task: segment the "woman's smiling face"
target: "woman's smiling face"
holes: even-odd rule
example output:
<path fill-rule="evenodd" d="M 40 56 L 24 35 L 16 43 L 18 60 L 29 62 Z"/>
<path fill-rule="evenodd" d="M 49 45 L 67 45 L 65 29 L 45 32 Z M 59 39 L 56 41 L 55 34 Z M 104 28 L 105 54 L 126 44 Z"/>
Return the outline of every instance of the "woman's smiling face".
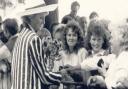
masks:
<path fill-rule="evenodd" d="M 78 35 L 74 32 L 73 31 L 71 28 L 69 28 L 67 33 L 66 36 L 66 40 L 69 47 L 74 47 L 77 43 L 78 39 Z"/>
<path fill-rule="evenodd" d="M 91 35 L 90 39 L 90 43 L 93 51 L 97 53 L 98 52 L 102 49 L 102 46 L 104 41 L 102 36 Z"/>

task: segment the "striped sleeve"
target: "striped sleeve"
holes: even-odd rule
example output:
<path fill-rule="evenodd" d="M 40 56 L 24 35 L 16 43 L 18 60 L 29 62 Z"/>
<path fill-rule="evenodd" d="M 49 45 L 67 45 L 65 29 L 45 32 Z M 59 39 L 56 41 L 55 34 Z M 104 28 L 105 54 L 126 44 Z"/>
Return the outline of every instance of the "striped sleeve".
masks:
<path fill-rule="evenodd" d="M 31 57 L 30 59 L 33 67 L 42 83 L 45 84 L 59 84 L 61 79 L 61 75 L 59 74 L 52 73 L 47 71 L 46 65 L 43 58 L 42 52 L 42 48 L 41 39 L 37 36 L 35 36 L 30 43 L 29 49 L 29 53 Z M 44 62 L 41 62 L 42 61 Z"/>

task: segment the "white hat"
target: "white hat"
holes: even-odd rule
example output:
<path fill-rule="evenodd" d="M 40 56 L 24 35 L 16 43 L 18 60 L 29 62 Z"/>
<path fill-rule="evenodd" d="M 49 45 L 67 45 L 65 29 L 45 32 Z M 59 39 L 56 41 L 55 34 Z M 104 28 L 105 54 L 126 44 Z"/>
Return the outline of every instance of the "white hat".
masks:
<path fill-rule="evenodd" d="M 42 0 L 26 0 L 25 4 L 22 9 L 24 10 L 18 13 L 19 16 L 23 16 L 35 14 L 45 12 L 53 11 L 57 8 L 57 4 L 46 5 L 44 1 Z"/>

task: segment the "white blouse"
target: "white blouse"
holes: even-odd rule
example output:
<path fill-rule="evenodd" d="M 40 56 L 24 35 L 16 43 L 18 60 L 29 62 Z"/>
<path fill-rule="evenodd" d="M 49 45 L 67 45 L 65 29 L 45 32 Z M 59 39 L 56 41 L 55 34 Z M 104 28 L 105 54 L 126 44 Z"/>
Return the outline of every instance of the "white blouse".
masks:
<path fill-rule="evenodd" d="M 121 82 L 127 85 L 128 85 L 128 52 L 125 51 L 121 53 L 115 61 L 112 62 L 114 63 L 111 63 L 105 77 L 106 77 L 105 80 L 105 81 L 107 85 L 108 89 L 111 89 L 112 85 L 113 87 L 116 86 L 117 82 Z"/>
<path fill-rule="evenodd" d="M 86 69 L 90 70 L 97 69 L 98 65 L 97 65 L 100 59 L 102 59 L 104 63 L 104 67 L 107 68 L 109 68 L 107 67 L 111 64 L 109 63 L 113 63 L 111 62 L 115 59 L 115 55 L 113 54 L 104 55 L 105 51 L 106 50 L 101 50 L 99 53 L 95 54 L 94 54 L 91 56 L 87 58 L 85 58 L 87 59 L 83 61 L 80 65 L 81 65 L 81 69 Z"/>
<path fill-rule="evenodd" d="M 61 59 L 62 64 L 61 62 L 62 66 L 69 64 L 67 65 L 70 65 L 75 66 L 81 63 L 81 61 L 82 63 L 85 58 L 86 58 L 87 54 L 87 50 L 86 52 L 85 48 L 81 48 L 81 50 L 80 48 L 77 54 L 76 53 L 68 54 L 67 53 L 63 51 L 62 56 L 62 61 Z"/>
<path fill-rule="evenodd" d="M 63 66 L 68 65 L 74 66 L 78 65 L 82 62 L 84 62 L 82 61 L 86 59 L 84 58 L 86 58 L 88 53 L 86 49 L 85 48 L 81 48 L 80 50 L 79 48 L 77 55 L 76 53 L 68 54 L 64 51 L 63 51 L 60 53 L 62 57 L 60 58 L 63 58 L 59 61 L 55 61 L 55 63 L 54 70 L 58 70 L 59 68 L 59 66 Z"/>

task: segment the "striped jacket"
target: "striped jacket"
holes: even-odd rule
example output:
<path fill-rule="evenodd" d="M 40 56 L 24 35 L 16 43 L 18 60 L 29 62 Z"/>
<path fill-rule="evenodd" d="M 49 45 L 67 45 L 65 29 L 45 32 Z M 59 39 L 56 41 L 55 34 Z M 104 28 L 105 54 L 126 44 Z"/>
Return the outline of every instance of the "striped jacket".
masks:
<path fill-rule="evenodd" d="M 43 58 L 43 53 L 41 41 L 39 37 L 37 36 L 35 32 L 31 31 L 30 30 L 30 29 L 25 28 L 19 33 L 19 37 L 18 37 L 14 46 L 12 57 L 12 85 L 11 89 L 42 89 L 41 86 L 41 84 L 47 85 L 50 84 L 58 84 L 60 82 L 61 76 L 60 74 L 56 74 L 51 72 L 48 72 Z"/>

